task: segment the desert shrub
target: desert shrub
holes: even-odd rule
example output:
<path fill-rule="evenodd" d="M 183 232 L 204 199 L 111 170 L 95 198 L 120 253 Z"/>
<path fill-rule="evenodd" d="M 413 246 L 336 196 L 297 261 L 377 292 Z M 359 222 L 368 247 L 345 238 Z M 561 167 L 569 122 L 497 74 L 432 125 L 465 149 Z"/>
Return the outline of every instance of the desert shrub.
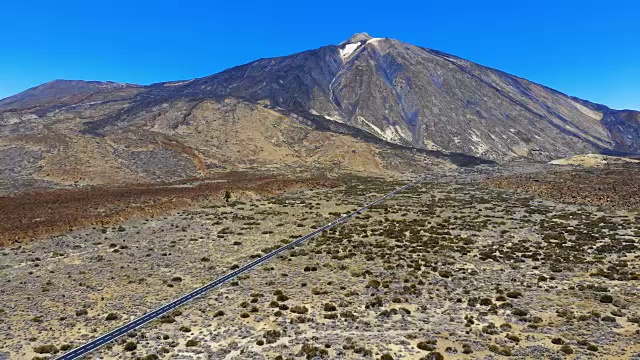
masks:
<path fill-rule="evenodd" d="M 67 351 L 73 348 L 73 345 L 69 344 L 64 344 L 60 346 L 60 350 L 63 351 Z"/>
<path fill-rule="evenodd" d="M 339 318 L 337 317 L 339 316 L 335 313 L 327 313 L 322 316 L 326 319 L 327 319 L 331 320 Z"/>
<path fill-rule="evenodd" d="M 284 294 L 281 294 L 277 296 L 276 300 L 280 302 L 284 302 L 290 299 L 289 298 L 288 296 Z"/>
<path fill-rule="evenodd" d="M 523 309 L 515 308 L 516 309 L 512 309 L 511 313 L 516 316 L 526 316 L 528 313 L 529 312 Z"/>
<path fill-rule="evenodd" d="M 337 311 L 337 307 L 334 305 L 330 303 L 325 303 L 323 307 L 324 311 L 328 312 L 332 312 Z"/>
<path fill-rule="evenodd" d="M 622 311 L 619 309 L 614 309 L 609 313 L 612 315 L 618 317 L 622 317 L 624 315 Z"/>
<path fill-rule="evenodd" d="M 277 330 L 267 330 L 263 335 L 267 344 L 271 344 L 276 342 L 281 336 L 281 332 Z"/>
<path fill-rule="evenodd" d="M 219 317 L 224 315 L 225 314 L 224 311 L 220 310 L 218 310 L 212 315 L 215 317 Z"/>
<path fill-rule="evenodd" d="M 137 349 L 137 344 L 133 341 L 128 341 L 124 346 L 124 350 L 129 352 Z"/>
<path fill-rule="evenodd" d="M 340 316 L 345 319 L 349 319 L 353 321 L 357 320 L 358 318 L 359 317 L 352 312 L 352 311 L 347 310 L 342 312 L 341 312 Z"/>
<path fill-rule="evenodd" d="M 500 333 L 500 330 L 492 323 L 489 324 L 482 327 L 482 332 L 486 334 L 495 335 Z"/>
<path fill-rule="evenodd" d="M 568 354 L 573 354 L 574 351 L 573 350 L 569 345 L 562 345 L 559 350 L 565 354 L 570 355 Z"/>
<path fill-rule="evenodd" d="M 88 315 L 88 311 L 85 309 L 78 309 L 80 310 L 76 310 L 75 315 L 78 316 L 83 316 Z"/>
<path fill-rule="evenodd" d="M 597 346 L 594 344 L 590 344 L 586 346 L 587 350 L 594 352 L 597 352 L 599 350 L 598 346 Z"/>
<path fill-rule="evenodd" d="M 187 332 L 187 333 L 192 331 L 190 327 L 185 325 L 184 325 L 179 328 L 179 331 L 186 332 Z"/>
<path fill-rule="evenodd" d="M 565 343 L 565 341 L 561 338 L 556 337 L 551 340 L 552 343 L 556 345 L 564 345 Z"/>
<path fill-rule="evenodd" d="M 379 288 L 381 286 L 381 282 L 375 279 L 370 279 L 366 286 L 368 288 Z"/>
<path fill-rule="evenodd" d="M 509 298 L 519 298 L 523 296 L 521 292 L 516 290 L 511 290 L 513 291 L 508 291 L 505 295 Z"/>
<path fill-rule="evenodd" d="M 365 304 L 365 309 L 370 309 L 382 307 L 384 305 L 383 302 L 382 298 L 378 296 L 375 297 L 375 298 Z"/>
<path fill-rule="evenodd" d="M 247 318 L 251 315 L 247 312 L 244 312 L 240 314 L 240 317 L 243 318 Z"/>
<path fill-rule="evenodd" d="M 328 291 L 320 288 L 312 288 L 312 294 L 315 295 L 321 295 L 328 294 Z"/>
<path fill-rule="evenodd" d="M 307 359 L 313 359 L 328 358 L 329 354 L 327 350 L 319 347 L 313 346 L 312 344 L 306 343 L 304 344 L 303 344 L 299 354 L 298 355 L 300 356 L 305 355 Z"/>
<path fill-rule="evenodd" d="M 517 335 L 513 334 L 508 334 L 507 333 L 506 338 L 512 341 L 517 343 L 520 342 L 520 338 Z"/>
<path fill-rule="evenodd" d="M 356 354 L 360 354 L 363 357 L 369 357 L 372 355 L 373 351 L 362 346 L 357 346 L 359 347 L 355 347 L 353 350 Z"/>
<path fill-rule="evenodd" d="M 116 320 L 120 317 L 117 314 L 113 313 L 109 313 L 105 318 L 105 320 L 110 321 Z"/>
<path fill-rule="evenodd" d="M 164 315 L 160 317 L 160 322 L 163 323 L 174 323 L 177 321 L 174 318 L 168 315 Z"/>
<path fill-rule="evenodd" d="M 416 346 L 417 348 L 424 351 L 432 351 L 436 349 L 437 340 L 427 340 L 419 342 Z"/>
<path fill-rule="evenodd" d="M 601 296 L 599 300 L 600 300 L 601 303 L 611 303 L 613 302 L 613 298 L 612 296 L 608 294 L 605 294 Z"/>
<path fill-rule="evenodd" d="M 640 325 L 640 316 L 633 315 L 635 316 L 628 316 L 627 319 L 629 322 L 634 323 L 638 325 Z"/>
<path fill-rule="evenodd" d="M 510 356 L 513 354 L 512 353 L 511 349 L 505 346 L 501 347 L 495 344 L 490 344 L 488 347 L 489 350 L 499 355 L 506 356 Z"/>
<path fill-rule="evenodd" d="M 488 298 L 483 298 L 479 300 L 479 304 L 483 306 L 489 306 L 493 304 L 492 300 Z"/>
<path fill-rule="evenodd" d="M 577 317 L 578 322 L 579 321 L 586 321 L 590 319 L 591 317 L 591 315 L 587 314 L 582 314 Z"/>
<path fill-rule="evenodd" d="M 304 307 L 306 306 L 298 305 L 297 305 L 290 308 L 290 311 L 297 314 L 305 314 L 308 312 L 308 308 Z"/>
<path fill-rule="evenodd" d="M 383 354 L 380 358 L 380 360 L 394 360 L 394 359 L 390 354 L 387 353 Z"/>
<path fill-rule="evenodd" d="M 58 348 L 54 345 L 48 344 L 50 345 L 42 345 L 34 347 L 34 352 L 40 354 L 54 354 L 58 352 Z"/>
<path fill-rule="evenodd" d="M 195 339 L 190 339 L 186 342 L 185 346 L 188 347 L 194 347 L 199 345 L 199 341 Z"/>
<path fill-rule="evenodd" d="M 601 320 L 605 322 L 616 322 L 616 319 L 612 316 L 606 315 L 602 317 Z"/>
<path fill-rule="evenodd" d="M 443 360 L 445 359 L 443 355 L 440 353 L 435 351 L 426 355 L 426 356 L 421 359 L 425 360 Z"/>

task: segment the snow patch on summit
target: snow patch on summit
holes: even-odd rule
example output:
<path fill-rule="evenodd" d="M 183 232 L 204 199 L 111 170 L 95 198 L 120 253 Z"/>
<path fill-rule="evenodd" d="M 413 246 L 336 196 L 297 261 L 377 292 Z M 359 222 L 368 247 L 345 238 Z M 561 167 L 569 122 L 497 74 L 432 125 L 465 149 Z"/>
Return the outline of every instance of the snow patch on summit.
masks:
<path fill-rule="evenodd" d="M 361 44 L 361 42 L 357 42 L 356 43 L 346 44 L 344 48 L 340 49 L 339 50 L 340 54 L 343 59 L 343 60 L 350 56 Z"/>
<path fill-rule="evenodd" d="M 382 38 L 371 38 L 373 39 L 369 39 L 365 44 L 366 45 L 372 43 L 374 44 L 380 40 L 382 40 Z"/>

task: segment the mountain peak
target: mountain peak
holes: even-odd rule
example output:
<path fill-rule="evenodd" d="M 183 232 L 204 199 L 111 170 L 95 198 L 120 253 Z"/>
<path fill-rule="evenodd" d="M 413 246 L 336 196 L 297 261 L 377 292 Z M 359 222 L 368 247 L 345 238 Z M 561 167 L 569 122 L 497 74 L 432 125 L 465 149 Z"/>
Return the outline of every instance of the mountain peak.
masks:
<path fill-rule="evenodd" d="M 340 45 L 354 43 L 369 40 L 373 38 L 368 34 L 365 32 L 361 33 L 357 33 L 352 36 L 347 40 L 341 43 Z"/>

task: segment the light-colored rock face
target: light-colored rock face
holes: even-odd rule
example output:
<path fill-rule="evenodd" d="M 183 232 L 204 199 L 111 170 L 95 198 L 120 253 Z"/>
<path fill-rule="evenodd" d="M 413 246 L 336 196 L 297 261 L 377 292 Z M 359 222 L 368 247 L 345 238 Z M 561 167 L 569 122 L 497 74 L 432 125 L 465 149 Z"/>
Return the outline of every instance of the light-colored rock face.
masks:
<path fill-rule="evenodd" d="M 381 39 L 357 47 L 350 55 L 332 83 L 331 92 L 342 116 L 342 121 L 361 128 L 388 141 L 418 147 L 429 147 L 464 153 L 496 160 L 518 157 L 549 159 L 559 156 L 616 148 L 616 143 L 601 120 L 604 113 L 588 107 L 566 96 L 539 85 L 444 54 L 419 48 L 389 39 Z M 326 116 L 333 115 L 327 109 Z"/>

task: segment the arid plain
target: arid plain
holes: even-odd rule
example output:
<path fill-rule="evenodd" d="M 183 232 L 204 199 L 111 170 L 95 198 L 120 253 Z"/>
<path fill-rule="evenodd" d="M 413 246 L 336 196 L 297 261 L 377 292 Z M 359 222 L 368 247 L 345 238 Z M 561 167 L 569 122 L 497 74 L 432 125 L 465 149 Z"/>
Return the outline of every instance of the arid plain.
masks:
<path fill-rule="evenodd" d="M 210 293 L 98 350 L 89 358 L 154 359 L 302 359 L 325 358 L 426 359 L 541 358 L 634 358 L 640 354 L 640 220 L 638 191 L 627 191 L 640 180 L 636 164 L 618 164 L 591 168 L 536 165 L 525 171 L 521 163 L 514 167 L 457 169 L 434 172 L 421 185 L 406 191 Z M 102 227 L 79 222 L 71 232 L 52 228 L 56 234 L 5 246 L 0 252 L 3 303 L 0 307 L 0 359 L 51 358 L 228 272 L 409 181 L 405 178 L 388 179 L 346 175 L 315 182 L 303 181 L 268 192 L 232 190 L 226 202 L 224 186 L 212 190 L 212 194 L 148 213 L 125 214 Z M 561 178 L 563 187 L 547 191 Z M 594 175 L 600 182 L 584 181 Z"/>

